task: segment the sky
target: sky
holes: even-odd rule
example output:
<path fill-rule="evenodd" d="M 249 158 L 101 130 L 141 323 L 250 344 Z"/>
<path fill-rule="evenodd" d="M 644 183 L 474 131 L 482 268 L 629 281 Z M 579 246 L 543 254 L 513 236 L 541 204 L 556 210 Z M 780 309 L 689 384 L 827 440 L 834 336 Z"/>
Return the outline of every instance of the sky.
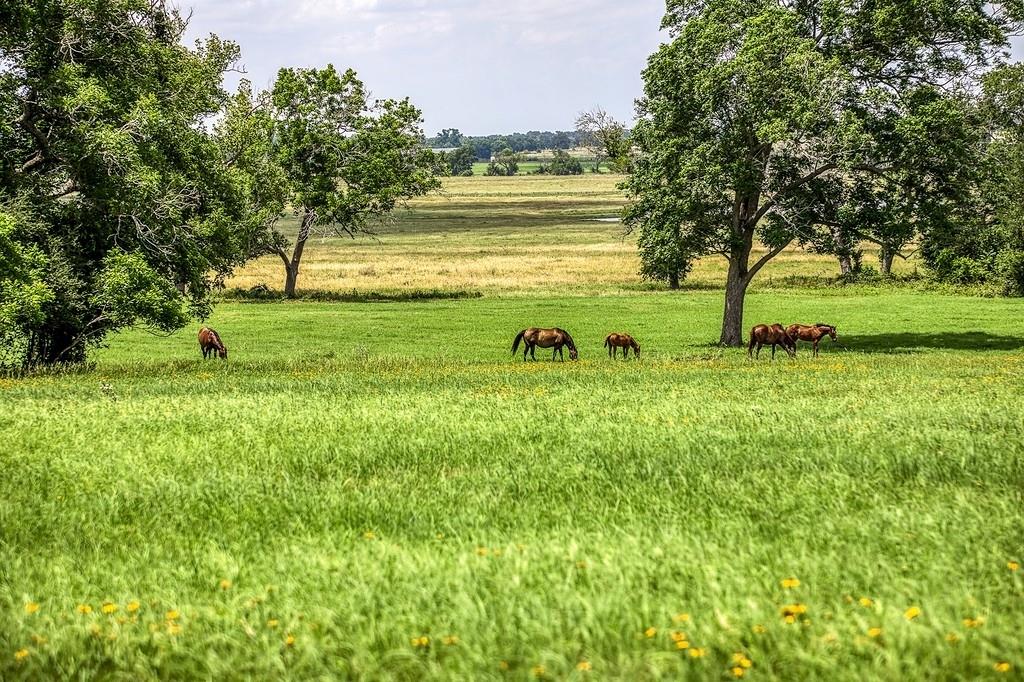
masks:
<path fill-rule="evenodd" d="M 320 67 L 326 64 L 355 69 L 375 98 L 407 97 L 423 111 L 425 132 L 430 136 L 443 128 L 457 128 L 468 135 L 571 129 L 579 112 L 600 106 L 620 120 L 633 120 L 633 102 L 642 93 L 641 74 L 647 58 L 667 36 L 659 31 L 665 0 L 174 0 L 181 11 L 192 16 L 187 37 L 190 41 L 212 33 L 240 44 L 245 75 L 258 88 L 270 88 L 279 67 Z"/>

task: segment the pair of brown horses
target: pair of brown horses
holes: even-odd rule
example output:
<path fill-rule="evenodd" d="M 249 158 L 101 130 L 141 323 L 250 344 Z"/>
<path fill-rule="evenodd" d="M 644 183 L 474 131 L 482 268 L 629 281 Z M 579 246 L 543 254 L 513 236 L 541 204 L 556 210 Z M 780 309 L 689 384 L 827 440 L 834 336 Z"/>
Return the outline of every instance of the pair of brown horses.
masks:
<path fill-rule="evenodd" d="M 813 356 L 817 357 L 819 353 L 819 343 L 826 335 L 834 342 L 838 341 L 835 325 L 820 323 L 813 325 L 792 324 L 784 328 L 779 322 L 771 325 L 759 324 L 751 329 L 750 340 L 748 346 L 748 357 L 758 357 L 762 346 L 771 344 L 772 350 L 772 359 L 774 359 L 777 346 L 781 346 L 791 358 L 796 356 L 797 342 L 802 341 L 811 342 L 813 347 Z M 756 355 L 753 354 L 756 345 Z"/>
<path fill-rule="evenodd" d="M 536 360 L 535 351 L 537 347 L 553 349 L 552 360 L 558 357 L 564 361 L 563 347 L 568 347 L 570 360 L 578 360 L 578 350 L 570 334 L 561 328 L 527 328 L 518 333 L 514 340 L 511 353 L 515 355 L 521 342 L 524 343 L 523 361 L 529 357 Z M 617 348 L 622 348 L 624 360 L 628 355 L 629 350 L 633 349 L 635 357 L 640 358 L 640 346 L 631 335 L 620 333 L 612 333 L 607 336 L 604 343 L 609 352 L 609 357 L 617 357 Z"/>

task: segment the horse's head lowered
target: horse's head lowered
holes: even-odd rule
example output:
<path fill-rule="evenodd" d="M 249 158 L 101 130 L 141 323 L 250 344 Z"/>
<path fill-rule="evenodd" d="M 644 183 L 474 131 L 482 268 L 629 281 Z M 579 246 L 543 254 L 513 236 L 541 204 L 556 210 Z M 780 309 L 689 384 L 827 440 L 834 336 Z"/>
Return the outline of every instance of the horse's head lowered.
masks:
<path fill-rule="evenodd" d="M 569 356 L 571 360 L 578 360 L 578 353 L 577 348 L 573 345 L 569 345 Z"/>
<path fill-rule="evenodd" d="M 222 343 L 219 349 L 218 348 L 218 353 L 219 357 L 226 360 L 228 356 L 227 348 Z"/>
<path fill-rule="evenodd" d="M 837 332 L 835 326 L 819 323 L 816 326 L 822 329 L 824 329 L 833 342 L 837 342 Z"/>

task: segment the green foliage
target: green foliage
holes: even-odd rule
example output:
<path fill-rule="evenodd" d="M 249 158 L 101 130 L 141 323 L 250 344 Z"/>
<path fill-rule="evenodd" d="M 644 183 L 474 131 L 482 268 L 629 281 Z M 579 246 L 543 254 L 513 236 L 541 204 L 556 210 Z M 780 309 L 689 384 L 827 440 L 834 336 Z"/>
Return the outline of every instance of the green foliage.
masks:
<path fill-rule="evenodd" d="M 583 168 L 580 161 L 563 150 L 556 150 L 552 159 L 548 167 L 548 172 L 553 175 L 579 175 L 583 173 Z"/>
<path fill-rule="evenodd" d="M 222 112 L 227 98 L 221 87 L 221 75 L 238 57 L 238 47 L 213 36 L 190 50 L 181 44 L 185 20 L 163 3 L 133 0 L 11 0 L 0 12 L 0 206 L 4 206 L 4 267 L 2 335 L 16 346 L 17 363 L 27 365 L 79 360 L 123 321 L 133 320 L 158 327 L 185 322 L 183 316 L 168 314 L 171 307 L 204 311 L 212 284 L 247 258 L 235 227 L 249 219 L 245 187 L 206 128 L 206 122 Z M 120 252 L 133 254 L 136 274 L 150 273 L 148 296 L 163 297 L 138 307 L 123 296 L 106 298 L 103 291 L 109 255 Z M 128 304 L 122 311 L 103 307 Z M 31 225 L 16 216 L 31 216 Z"/>
<path fill-rule="evenodd" d="M 505 148 L 492 159 L 486 169 L 484 174 L 487 176 L 513 176 L 517 174 L 519 169 L 519 165 L 522 160 L 522 156 L 509 148 Z"/>
<path fill-rule="evenodd" d="M 476 155 L 472 147 L 465 145 L 453 151 L 442 155 L 441 154 L 448 167 L 448 174 L 455 176 L 468 177 L 473 175 L 473 165 L 476 160 Z"/>
<path fill-rule="evenodd" d="M 940 280 L 958 283 L 994 282 L 1010 295 L 1024 295 L 1024 67 L 1018 64 L 995 70 L 984 79 L 983 97 L 978 107 L 987 135 L 979 146 L 983 154 L 975 185 L 976 193 L 964 210 L 951 213 L 946 221 L 936 220 L 927 232 L 921 253 L 932 271 Z"/>
<path fill-rule="evenodd" d="M 93 298 L 94 305 L 114 328 L 123 328 L 143 322 L 160 331 L 169 332 L 184 326 L 188 318 L 179 300 L 178 292 L 174 286 L 153 269 L 142 254 L 113 251 L 105 257 L 98 279 L 98 285 Z"/>

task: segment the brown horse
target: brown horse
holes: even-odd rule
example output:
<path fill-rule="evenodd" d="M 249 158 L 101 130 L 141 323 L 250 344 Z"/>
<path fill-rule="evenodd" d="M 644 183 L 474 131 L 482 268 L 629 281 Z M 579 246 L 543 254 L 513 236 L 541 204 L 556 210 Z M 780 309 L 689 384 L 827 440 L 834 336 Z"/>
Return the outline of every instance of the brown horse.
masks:
<path fill-rule="evenodd" d="M 217 332 L 211 328 L 203 326 L 199 331 L 198 337 L 199 343 L 204 359 L 212 358 L 216 354 L 223 359 L 227 360 L 227 348 L 222 342 Z"/>
<path fill-rule="evenodd" d="M 612 333 L 607 336 L 603 345 L 608 348 L 609 356 L 615 359 L 618 348 L 622 348 L 624 360 L 628 355 L 629 349 L 632 348 L 636 359 L 640 357 L 640 346 L 630 334 L 619 333 Z"/>
<path fill-rule="evenodd" d="M 813 346 L 813 356 L 817 358 L 819 351 L 819 343 L 824 336 L 829 336 L 834 343 L 838 342 L 836 328 L 835 326 L 822 323 L 817 323 L 814 325 L 793 324 L 787 327 L 787 333 L 795 341 L 805 341 L 812 342 Z"/>
<path fill-rule="evenodd" d="M 578 360 L 578 352 L 573 340 L 569 333 L 559 328 L 529 328 L 520 332 L 515 338 L 512 348 L 512 355 L 516 354 L 521 341 L 525 343 L 524 350 L 524 362 L 527 358 L 527 354 L 535 360 L 535 347 L 548 348 L 553 348 L 552 361 L 557 354 L 564 362 L 563 346 L 568 346 L 570 359 Z"/>
<path fill-rule="evenodd" d="M 763 345 L 772 344 L 772 357 L 774 361 L 776 346 L 781 346 L 791 358 L 796 356 L 796 349 L 795 342 L 779 322 L 772 325 L 759 324 L 752 328 L 748 348 L 748 357 L 752 356 L 756 344 L 757 352 L 755 357 L 759 357 L 759 353 Z"/>

